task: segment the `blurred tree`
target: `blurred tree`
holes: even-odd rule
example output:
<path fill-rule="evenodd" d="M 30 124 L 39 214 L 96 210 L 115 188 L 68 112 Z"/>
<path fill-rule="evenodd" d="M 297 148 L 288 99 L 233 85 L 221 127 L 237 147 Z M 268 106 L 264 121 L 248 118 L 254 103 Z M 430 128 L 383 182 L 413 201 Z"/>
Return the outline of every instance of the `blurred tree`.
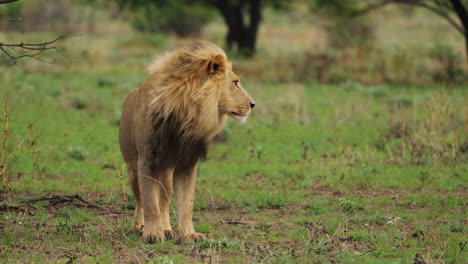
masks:
<path fill-rule="evenodd" d="M 267 6 L 270 6 L 276 9 L 284 9 L 288 6 L 290 1 L 274 0 L 209 0 L 207 1 L 217 8 L 221 14 L 228 28 L 226 39 L 226 45 L 229 50 L 236 49 L 242 54 L 251 57 L 255 52 L 258 29 L 262 18 L 262 9 Z"/>
<path fill-rule="evenodd" d="M 343 17 L 350 18 L 365 14 L 371 11 L 389 4 L 404 4 L 423 8 L 430 11 L 435 14 L 444 19 L 458 31 L 465 38 L 465 48 L 467 61 L 468 63 L 468 0 L 368 0 L 360 1 L 338 0 L 315 0 L 315 6 L 328 12 L 328 13 L 338 15 Z"/>
<path fill-rule="evenodd" d="M 213 8 L 219 11 L 223 18 L 228 28 L 226 39 L 226 45 L 229 50 L 236 50 L 241 54 L 248 56 L 254 55 L 255 51 L 258 30 L 262 17 L 262 9 L 267 6 L 270 6 L 277 9 L 283 9 L 287 7 L 290 1 L 274 0 L 177 0 L 175 1 L 187 6 L 202 5 Z M 134 9 L 140 7 L 145 7 L 148 11 L 150 6 L 160 8 L 164 8 L 165 6 L 172 5 L 174 1 L 166 0 L 118 0 L 121 7 L 129 7 Z M 182 14 L 172 14 L 180 19 Z"/>
<path fill-rule="evenodd" d="M 261 0 L 253 0 L 249 1 L 241 0 L 233 1 L 213 0 L 212 3 L 221 13 L 225 22 L 228 27 L 228 30 L 226 38 L 226 45 L 229 50 L 236 49 L 242 54 L 248 56 L 252 56 L 255 51 L 256 42 L 259 25 L 262 18 L 261 8 Z"/>

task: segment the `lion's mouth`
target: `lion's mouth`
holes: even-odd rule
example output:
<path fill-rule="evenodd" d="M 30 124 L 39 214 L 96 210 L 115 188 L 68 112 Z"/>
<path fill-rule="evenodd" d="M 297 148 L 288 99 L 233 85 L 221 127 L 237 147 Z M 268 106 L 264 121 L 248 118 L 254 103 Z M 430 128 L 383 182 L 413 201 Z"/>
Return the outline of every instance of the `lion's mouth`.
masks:
<path fill-rule="evenodd" d="M 230 112 L 230 116 L 237 120 L 238 122 L 243 123 L 246 121 L 249 113 L 248 113 L 244 115 L 245 114 L 241 114 L 234 112 Z"/>
<path fill-rule="evenodd" d="M 244 117 L 247 115 L 243 115 L 235 112 L 230 112 L 230 114 L 234 117 Z"/>

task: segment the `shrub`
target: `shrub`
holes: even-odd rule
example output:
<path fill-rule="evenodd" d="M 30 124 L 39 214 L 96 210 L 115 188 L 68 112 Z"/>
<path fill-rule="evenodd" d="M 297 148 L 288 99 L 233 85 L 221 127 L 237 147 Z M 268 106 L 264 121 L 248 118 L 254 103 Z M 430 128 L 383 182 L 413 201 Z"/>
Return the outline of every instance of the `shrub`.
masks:
<path fill-rule="evenodd" d="M 137 9 L 132 23 L 134 28 L 139 31 L 148 32 L 156 32 L 175 33 L 176 35 L 181 37 L 193 35 L 198 35 L 205 24 L 212 20 L 214 16 L 214 12 L 210 9 L 204 6 L 198 5 L 185 5 L 180 2 L 182 1 L 173 1 L 168 4 L 161 7 L 157 7 L 153 5 Z"/>
<path fill-rule="evenodd" d="M 463 62 L 460 58 L 459 54 L 454 50 L 452 46 L 442 43 L 435 43 L 431 49 L 429 53 L 430 57 L 438 64 L 438 69 L 432 74 L 434 80 L 439 82 L 446 83 L 460 83 L 466 80 L 466 76 L 463 70 L 462 65 Z"/>

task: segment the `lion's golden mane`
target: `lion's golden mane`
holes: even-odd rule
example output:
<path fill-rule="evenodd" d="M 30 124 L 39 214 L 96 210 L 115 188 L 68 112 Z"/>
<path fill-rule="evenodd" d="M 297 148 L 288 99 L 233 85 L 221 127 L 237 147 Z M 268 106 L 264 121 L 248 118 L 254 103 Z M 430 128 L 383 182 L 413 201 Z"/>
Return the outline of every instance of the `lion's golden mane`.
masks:
<path fill-rule="evenodd" d="M 154 154 L 165 153 L 164 158 L 156 157 L 162 164 L 156 165 L 170 166 L 172 162 L 190 164 L 206 154 L 207 144 L 211 138 L 218 133 L 225 123 L 227 116 L 219 113 L 218 106 L 219 96 L 226 82 L 227 57 L 223 50 L 217 46 L 208 42 L 197 41 L 176 50 L 168 53 L 154 61 L 148 68 L 151 75 L 147 81 L 148 88 L 147 94 L 151 97 L 149 106 L 154 135 L 152 141 L 151 148 Z M 207 69 L 211 69 L 215 77 L 207 79 Z"/>

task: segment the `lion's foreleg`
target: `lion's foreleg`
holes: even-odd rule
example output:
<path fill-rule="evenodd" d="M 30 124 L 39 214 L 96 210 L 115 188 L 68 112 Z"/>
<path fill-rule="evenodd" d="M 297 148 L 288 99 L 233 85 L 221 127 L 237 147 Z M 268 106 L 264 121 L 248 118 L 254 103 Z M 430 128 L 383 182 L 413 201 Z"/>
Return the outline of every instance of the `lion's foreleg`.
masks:
<path fill-rule="evenodd" d="M 172 171 L 160 176 L 162 176 L 160 179 L 162 189 L 161 189 L 160 193 L 160 197 L 159 204 L 161 212 L 161 223 L 166 239 L 171 239 L 175 238 L 175 234 L 172 230 L 170 222 L 170 201 L 171 195 L 173 191 L 173 171 Z"/>
<path fill-rule="evenodd" d="M 197 171 L 197 166 L 196 164 L 188 170 L 187 169 L 178 171 L 177 168 L 174 174 L 174 188 L 176 199 L 177 208 L 178 216 L 178 236 L 180 240 L 187 242 L 197 241 L 201 241 L 205 239 L 204 235 L 200 233 L 196 233 L 194 229 L 192 217 L 193 217 L 193 206 L 195 191 L 195 187 Z"/>
<path fill-rule="evenodd" d="M 167 173 L 172 173 L 172 170 L 168 170 L 153 172 L 150 170 L 148 165 L 143 161 L 139 161 L 138 168 L 138 173 L 140 190 L 144 212 L 144 225 L 142 239 L 147 242 L 152 243 L 159 241 L 164 241 L 165 237 L 162 226 L 162 220 L 160 206 L 160 194 L 163 188 L 160 179 L 164 178 Z"/>
<path fill-rule="evenodd" d="M 141 231 L 144 224 L 144 212 L 142 203 L 141 198 L 139 186 L 136 162 L 134 163 L 129 163 L 127 164 L 128 168 L 129 179 L 132 191 L 134 195 L 136 203 L 135 206 L 135 213 L 133 226 L 131 227 L 129 231 L 141 232 L 139 231 Z"/>

